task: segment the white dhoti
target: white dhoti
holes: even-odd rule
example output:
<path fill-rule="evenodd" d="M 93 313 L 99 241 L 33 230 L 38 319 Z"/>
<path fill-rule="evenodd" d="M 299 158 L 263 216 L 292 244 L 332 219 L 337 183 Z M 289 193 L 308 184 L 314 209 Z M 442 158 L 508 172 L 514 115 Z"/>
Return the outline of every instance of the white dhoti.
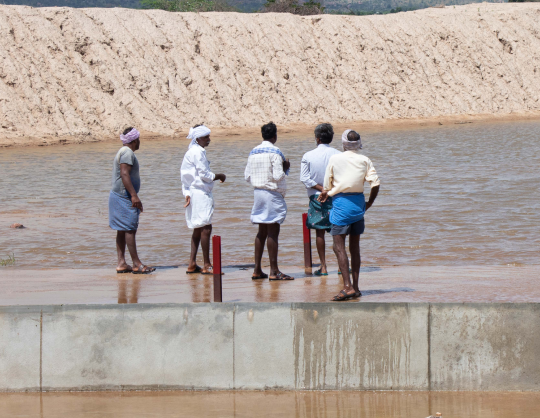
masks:
<path fill-rule="evenodd" d="M 284 198 L 279 192 L 261 189 L 254 189 L 254 203 L 251 215 L 251 222 L 255 224 L 269 224 L 276 223 L 280 224 L 284 222 L 287 212 L 287 206 Z"/>
<path fill-rule="evenodd" d="M 212 193 L 207 193 L 203 191 L 195 189 L 190 190 L 191 197 L 190 204 L 186 209 L 185 215 L 188 228 L 193 229 L 202 227 L 211 224 L 214 210 L 214 202 Z"/>

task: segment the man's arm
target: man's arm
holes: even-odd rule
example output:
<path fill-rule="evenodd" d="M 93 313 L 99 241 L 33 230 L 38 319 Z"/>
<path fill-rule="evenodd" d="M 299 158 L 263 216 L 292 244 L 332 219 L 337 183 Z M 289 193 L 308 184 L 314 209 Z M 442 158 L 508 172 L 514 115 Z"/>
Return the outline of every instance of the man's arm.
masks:
<path fill-rule="evenodd" d="M 275 182 L 279 181 L 283 179 L 286 175 L 284 169 L 284 167 L 285 163 L 280 156 L 276 154 L 272 154 L 271 158 L 272 170 L 272 175 Z M 290 165 L 287 159 L 287 163 L 288 167 Z"/>
<path fill-rule="evenodd" d="M 132 183 L 130 176 L 131 170 L 133 166 L 125 163 L 120 163 L 120 172 L 122 181 L 124 186 L 130 195 L 131 195 L 132 207 L 139 209 L 143 212 L 143 207 L 142 203 L 139 198 Z"/>
<path fill-rule="evenodd" d="M 215 179 L 216 175 L 210 171 L 207 167 L 207 161 L 205 161 L 205 158 L 202 153 L 195 156 L 194 161 L 194 165 L 201 180 L 207 183 L 212 183 Z"/>
<path fill-rule="evenodd" d="M 368 210 L 373 204 L 377 196 L 379 191 L 380 181 L 377 174 L 373 164 L 370 159 L 368 162 L 368 167 L 366 175 L 365 180 L 369 182 L 371 188 L 369 201 L 366 204 L 366 210 Z"/>
<path fill-rule="evenodd" d="M 369 200 L 366 204 L 366 211 L 372 206 L 379 192 L 379 190 L 380 186 L 378 185 L 371 187 L 370 196 Z"/>
<path fill-rule="evenodd" d="M 246 182 L 250 183 L 251 175 L 251 165 L 248 157 L 248 162 L 246 166 L 244 175 L 245 177 Z"/>
<path fill-rule="evenodd" d="M 324 184 L 322 188 L 321 193 L 317 199 L 318 201 L 323 203 L 327 200 L 328 196 L 328 191 L 332 190 L 333 184 L 333 166 L 331 162 L 332 161 L 330 161 L 326 169 L 324 181 Z"/>
<path fill-rule="evenodd" d="M 309 162 L 304 158 L 302 158 L 301 164 L 300 177 L 300 181 L 304 184 L 306 188 L 310 189 L 311 188 L 318 190 L 320 192 L 322 192 L 322 186 L 317 184 L 313 179 L 311 179 L 309 167 Z"/>

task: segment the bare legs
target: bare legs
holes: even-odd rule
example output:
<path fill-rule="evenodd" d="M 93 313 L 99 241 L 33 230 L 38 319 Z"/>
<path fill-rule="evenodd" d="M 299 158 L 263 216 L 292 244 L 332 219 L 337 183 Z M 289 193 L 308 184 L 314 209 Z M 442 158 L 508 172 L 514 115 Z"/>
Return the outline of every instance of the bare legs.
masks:
<path fill-rule="evenodd" d="M 203 254 L 203 258 L 204 266 L 202 272 L 209 272 L 212 267 L 210 260 L 209 252 L 210 248 L 210 238 L 212 230 L 212 225 L 207 225 L 199 228 L 195 228 L 192 235 L 191 244 L 191 251 L 190 260 L 188 268 L 188 271 L 193 271 L 197 269 L 196 258 L 199 246 L 201 245 Z"/>
<path fill-rule="evenodd" d="M 352 284 L 351 281 L 351 275 L 349 272 L 349 260 L 346 252 L 345 243 L 346 235 L 333 235 L 334 249 L 342 275 L 344 286 L 344 291 L 348 294 L 356 293 L 359 292 L 358 282 L 359 280 L 359 273 L 361 261 L 360 250 L 360 235 L 351 235 L 349 238 L 349 248 L 351 256 Z"/>
<path fill-rule="evenodd" d="M 138 269 L 142 264 L 142 263 L 138 257 L 136 245 L 136 241 L 135 237 L 137 231 L 117 231 L 116 243 L 118 259 L 118 263 L 117 270 L 123 270 L 130 267 L 127 263 L 125 259 L 125 255 L 126 243 L 134 266 Z"/>
<path fill-rule="evenodd" d="M 275 223 L 273 224 L 259 224 L 259 230 L 255 240 L 255 264 L 254 275 L 259 276 L 263 274 L 261 265 L 265 244 L 268 238 L 268 251 L 270 263 L 270 276 L 273 277 L 277 276 L 280 272 L 278 266 L 278 239 L 280 231 L 280 224 Z"/>
<path fill-rule="evenodd" d="M 326 260 L 325 253 L 325 232 L 327 232 L 323 229 L 315 229 L 316 233 L 316 244 L 317 250 L 320 260 L 320 270 L 322 274 L 328 273 L 327 272 Z"/>

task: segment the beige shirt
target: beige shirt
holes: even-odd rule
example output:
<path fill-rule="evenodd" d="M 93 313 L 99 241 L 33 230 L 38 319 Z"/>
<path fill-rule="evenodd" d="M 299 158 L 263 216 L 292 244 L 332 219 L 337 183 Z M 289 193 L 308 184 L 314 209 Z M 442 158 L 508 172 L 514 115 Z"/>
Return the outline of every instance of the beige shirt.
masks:
<path fill-rule="evenodd" d="M 334 155 L 330 158 L 326 171 L 324 181 L 324 190 L 328 191 L 328 196 L 333 196 L 339 193 L 364 193 L 364 182 L 368 181 L 371 187 L 380 185 L 380 181 L 371 160 L 357 151 L 346 151 L 340 154 Z"/>

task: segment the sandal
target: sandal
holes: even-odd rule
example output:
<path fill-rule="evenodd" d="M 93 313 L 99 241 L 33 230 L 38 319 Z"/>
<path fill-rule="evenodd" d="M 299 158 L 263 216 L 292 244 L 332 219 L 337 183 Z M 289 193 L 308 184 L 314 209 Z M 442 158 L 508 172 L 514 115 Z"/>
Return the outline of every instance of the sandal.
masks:
<path fill-rule="evenodd" d="M 202 272 L 202 268 L 200 266 L 196 266 L 195 269 L 196 270 L 191 271 L 187 270 L 186 273 L 187 274 L 193 274 L 200 273 Z"/>
<path fill-rule="evenodd" d="M 333 298 L 332 301 L 343 301 L 351 299 L 356 297 L 357 293 L 355 292 L 351 293 L 353 294 L 348 294 L 345 290 L 341 290 L 340 293 Z"/>
<path fill-rule="evenodd" d="M 294 277 L 286 275 L 286 274 L 280 272 L 274 277 L 270 276 L 269 281 L 289 281 L 294 280 Z"/>
<path fill-rule="evenodd" d="M 342 272 L 340 271 L 338 271 L 338 275 L 342 275 Z M 350 267 L 349 272 L 350 273 L 352 273 L 352 269 Z"/>
<path fill-rule="evenodd" d="M 131 272 L 134 274 L 149 274 L 155 271 L 157 269 L 153 267 L 144 266 L 146 265 L 141 265 L 136 271 L 135 269 Z"/>
<path fill-rule="evenodd" d="M 256 276 L 252 276 L 252 280 L 264 279 L 268 278 L 268 275 L 264 273 L 259 274 L 261 275 Z"/>
<path fill-rule="evenodd" d="M 316 270 L 313 274 L 316 276 L 328 276 L 328 273 L 323 273 L 322 274 L 321 269 Z"/>
<path fill-rule="evenodd" d="M 130 267 L 120 270 L 117 269 L 116 272 L 118 274 L 132 273 L 133 271 L 134 270 Z"/>

